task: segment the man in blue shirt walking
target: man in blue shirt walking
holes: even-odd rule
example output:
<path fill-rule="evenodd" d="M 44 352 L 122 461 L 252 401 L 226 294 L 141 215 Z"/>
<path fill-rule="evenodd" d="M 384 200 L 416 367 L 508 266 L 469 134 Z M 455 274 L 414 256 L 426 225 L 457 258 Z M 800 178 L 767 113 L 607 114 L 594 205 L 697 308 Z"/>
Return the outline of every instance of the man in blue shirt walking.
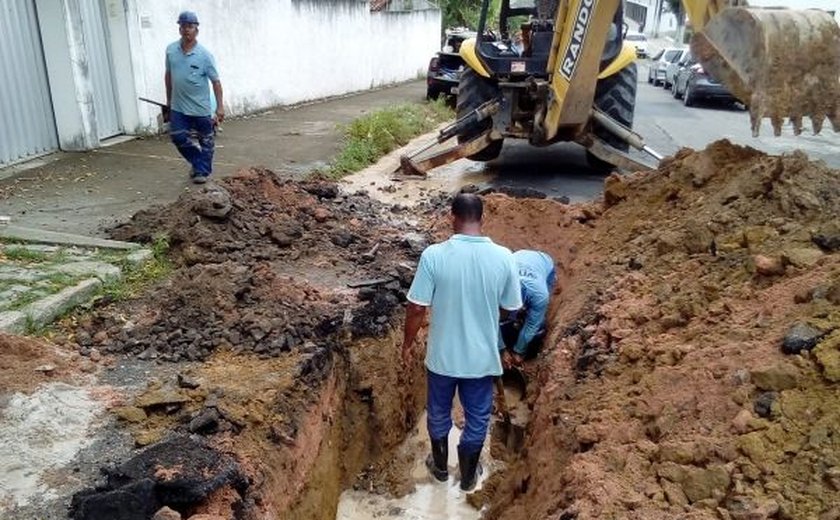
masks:
<path fill-rule="evenodd" d="M 179 15 L 178 21 L 181 38 L 167 47 L 165 80 L 167 104 L 170 108 L 170 137 L 180 153 L 191 165 L 191 179 L 198 184 L 204 183 L 212 172 L 212 162 L 214 150 L 215 124 L 223 122 L 224 114 L 222 87 L 212 54 L 197 42 L 199 21 L 195 13 L 186 10 Z M 208 80 L 211 84 L 216 103 L 215 121 L 211 106 L 210 90 Z M 197 142 L 190 138 L 191 131 L 197 135 Z"/>
<path fill-rule="evenodd" d="M 480 453 L 487 433 L 493 400 L 493 377 L 503 374 L 498 346 L 500 340 L 499 309 L 514 310 L 521 306 L 519 282 L 513 255 L 507 248 L 497 245 L 481 234 L 482 200 L 474 194 L 459 194 L 454 198 L 451 209 L 455 234 L 446 241 L 430 246 L 423 252 L 409 293 L 402 351 L 404 366 L 412 359 L 412 344 L 430 306 L 431 314 L 425 363 L 427 370 L 427 424 L 431 442 L 431 453 L 426 463 L 433 476 L 441 481 L 447 481 L 448 435 L 452 425 L 452 403 L 456 388 L 465 413 L 465 425 L 458 447 L 458 457 L 461 476 L 461 490 L 472 490 L 476 484 Z"/>
<path fill-rule="evenodd" d="M 503 340 L 507 342 L 513 352 L 505 351 L 503 362 L 506 367 L 510 365 L 520 365 L 526 356 L 535 349 L 534 341 L 539 341 L 545 332 L 545 320 L 550 298 L 556 279 L 554 261 L 549 255 L 541 251 L 527 250 L 520 250 L 513 253 L 517 266 L 520 281 L 523 306 L 517 313 L 510 315 L 502 327 Z"/>

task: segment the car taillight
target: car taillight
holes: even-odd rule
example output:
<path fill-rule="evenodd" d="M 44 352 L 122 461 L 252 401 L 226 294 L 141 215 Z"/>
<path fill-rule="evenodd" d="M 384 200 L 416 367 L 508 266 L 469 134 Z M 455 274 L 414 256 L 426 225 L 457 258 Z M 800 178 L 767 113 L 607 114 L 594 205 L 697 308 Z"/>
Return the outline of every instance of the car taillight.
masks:
<path fill-rule="evenodd" d="M 437 57 L 435 57 L 430 60 L 429 66 L 429 70 L 432 71 L 438 71 L 440 67 L 439 66 L 439 61 Z"/>

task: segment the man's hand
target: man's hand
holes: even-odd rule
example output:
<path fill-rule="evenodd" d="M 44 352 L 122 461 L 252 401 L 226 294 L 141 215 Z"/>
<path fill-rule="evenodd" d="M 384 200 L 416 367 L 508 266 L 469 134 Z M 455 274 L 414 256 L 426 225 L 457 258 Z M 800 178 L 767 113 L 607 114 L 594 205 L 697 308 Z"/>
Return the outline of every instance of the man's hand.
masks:
<path fill-rule="evenodd" d="M 408 367 L 412 361 L 413 355 L 413 346 L 417 333 L 421 326 L 425 317 L 426 311 L 425 307 L 409 302 L 406 308 L 406 315 L 404 337 L 401 355 L 403 368 Z"/>
<path fill-rule="evenodd" d="M 511 353 L 507 348 L 502 353 L 501 357 L 501 361 L 504 369 L 508 370 L 513 367 L 513 357 Z"/>
<path fill-rule="evenodd" d="M 503 367 L 506 371 L 512 368 L 520 368 L 524 360 L 523 356 L 517 353 L 511 351 L 507 349 L 505 349 L 502 354 L 502 359 L 501 359 Z"/>
<path fill-rule="evenodd" d="M 215 120 L 217 124 L 221 124 L 224 120 L 225 116 L 225 112 L 223 107 L 219 106 L 221 107 L 218 107 L 215 113 Z"/>

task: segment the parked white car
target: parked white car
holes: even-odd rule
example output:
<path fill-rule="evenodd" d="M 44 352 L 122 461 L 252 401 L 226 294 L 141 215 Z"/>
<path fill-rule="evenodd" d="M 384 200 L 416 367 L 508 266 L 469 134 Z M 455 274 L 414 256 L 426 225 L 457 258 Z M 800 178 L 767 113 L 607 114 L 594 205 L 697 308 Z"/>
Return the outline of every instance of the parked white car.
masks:
<path fill-rule="evenodd" d="M 668 65 L 673 61 L 682 55 L 683 48 L 672 47 L 660 50 L 657 54 L 651 57 L 648 69 L 648 83 L 658 86 L 664 83 L 666 78 L 666 70 Z"/>
<path fill-rule="evenodd" d="M 691 55 L 688 49 L 681 49 L 666 67 L 663 86 L 666 90 L 671 88 L 675 80 L 677 74 L 681 66 L 685 64 L 685 58 Z"/>
<path fill-rule="evenodd" d="M 628 31 L 625 37 L 625 41 L 627 41 L 634 45 L 636 50 L 636 54 L 638 58 L 646 58 L 648 55 L 648 42 L 646 37 L 643 33 Z"/>

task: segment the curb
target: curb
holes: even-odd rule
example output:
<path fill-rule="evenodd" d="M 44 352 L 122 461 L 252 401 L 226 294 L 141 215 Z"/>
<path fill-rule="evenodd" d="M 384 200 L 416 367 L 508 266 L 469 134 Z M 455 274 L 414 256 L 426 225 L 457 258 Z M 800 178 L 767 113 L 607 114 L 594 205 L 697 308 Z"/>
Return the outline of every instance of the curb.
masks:
<path fill-rule="evenodd" d="M 20 312 L 25 315 L 25 321 L 37 328 L 44 327 L 63 314 L 92 297 L 104 283 L 97 278 L 90 278 L 83 281 L 74 286 L 66 288 L 58 293 L 41 299 L 25 307 Z"/>
<path fill-rule="evenodd" d="M 27 317 L 25 314 L 19 311 L 7 311 L 5 312 L 0 312 L 0 332 L 4 332 L 12 334 L 20 334 L 24 333 L 26 329 Z"/>
<path fill-rule="evenodd" d="M 85 248 L 92 248 L 126 250 L 132 250 L 140 248 L 140 244 L 103 239 L 79 235 L 30 228 L 9 224 L 0 225 L 0 238 L 38 244 L 73 246 Z"/>
<path fill-rule="evenodd" d="M 87 276 L 93 276 L 82 281 L 73 286 L 67 287 L 57 293 L 42 298 L 19 309 L 0 312 L 0 332 L 15 334 L 25 334 L 30 327 L 40 328 L 47 325 L 68 311 L 89 300 L 106 283 L 114 282 L 123 278 L 124 274 L 120 268 L 112 264 L 96 262 L 77 262 L 68 266 L 78 266 L 84 264 L 88 269 Z M 153 258 L 153 252 L 148 249 L 136 249 L 125 257 L 125 261 L 135 269 Z M 139 246 L 131 244 L 133 248 Z"/>

